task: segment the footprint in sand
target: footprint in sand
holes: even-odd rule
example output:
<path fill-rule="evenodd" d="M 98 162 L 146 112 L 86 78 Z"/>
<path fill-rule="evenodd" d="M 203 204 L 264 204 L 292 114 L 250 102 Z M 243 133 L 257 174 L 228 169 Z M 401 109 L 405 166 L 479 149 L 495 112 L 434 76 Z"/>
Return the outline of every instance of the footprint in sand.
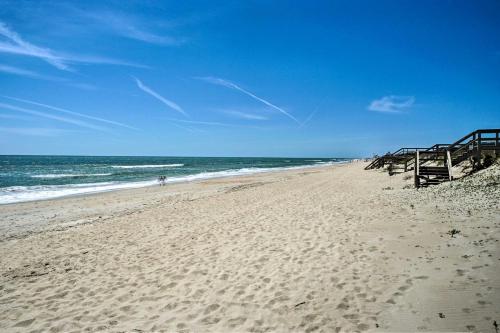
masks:
<path fill-rule="evenodd" d="M 35 320 L 35 318 L 26 320 L 16 323 L 13 327 L 27 327 L 31 325 Z"/>
<path fill-rule="evenodd" d="M 233 318 L 228 320 L 229 325 L 231 328 L 235 328 L 235 327 L 243 325 L 246 322 L 247 318 L 243 317 L 236 317 L 238 318 Z"/>
<path fill-rule="evenodd" d="M 216 310 L 221 306 L 217 304 L 212 304 L 208 306 L 205 309 L 204 314 L 208 314 Z"/>

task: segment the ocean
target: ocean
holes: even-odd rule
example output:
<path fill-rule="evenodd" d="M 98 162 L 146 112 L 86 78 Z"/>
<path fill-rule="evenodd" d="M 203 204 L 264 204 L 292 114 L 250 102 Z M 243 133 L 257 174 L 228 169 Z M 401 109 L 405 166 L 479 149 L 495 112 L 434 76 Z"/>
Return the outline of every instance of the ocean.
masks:
<path fill-rule="evenodd" d="M 341 163 L 351 160 L 344 158 L 247 158 L 225 157 L 136 157 L 114 156 L 36 156 L 4 155 L 0 158 L 0 204 L 39 200 L 81 194 L 142 187 L 158 184 L 158 176 L 167 176 L 167 183 L 184 182 L 220 177 L 224 177 L 287 169 L 312 167 L 320 165 Z"/>

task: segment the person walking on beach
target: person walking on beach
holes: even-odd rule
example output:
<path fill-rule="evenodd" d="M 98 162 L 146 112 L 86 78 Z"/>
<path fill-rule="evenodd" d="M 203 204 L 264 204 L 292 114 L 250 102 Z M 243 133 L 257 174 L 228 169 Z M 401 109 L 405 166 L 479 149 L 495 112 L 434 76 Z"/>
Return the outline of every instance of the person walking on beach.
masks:
<path fill-rule="evenodd" d="M 166 176 L 160 176 L 158 177 L 158 181 L 160 185 L 160 186 L 164 186 L 166 182 Z"/>

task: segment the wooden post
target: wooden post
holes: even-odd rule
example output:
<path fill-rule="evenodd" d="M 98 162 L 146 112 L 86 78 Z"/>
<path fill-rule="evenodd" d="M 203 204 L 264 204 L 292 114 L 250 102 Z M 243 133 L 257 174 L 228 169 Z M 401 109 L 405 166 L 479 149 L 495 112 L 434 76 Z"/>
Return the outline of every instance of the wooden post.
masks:
<path fill-rule="evenodd" d="M 419 173 L 419 151 L 416 151 L 415 159 L 414 172 L 414 179 L 415 187 L 418 188 L 419 188 L 420 184 Z"/>
<path fill-rule="evenodd" d="M 500 147 L 499 137 L 499 133 L 498 130 L 495 134 L 495 148 L 494 155 L 495 153 L 495 158 L 498 158 L 499 154 L 498 149 L 498 147 Z"/>
<path fill-rule="evenodd" d="M 450 181 L 453 180 L 452 169 L 452 164 L 451 155 L 449 150 L 447 150 L 447 156 L 446 154 L 447 160 L 447 164 L 449 175 L 449 179 Z"/>
<path fill-rule="evenodd" d="M 477 144 L 477 150 L 476 154 L 479 165 L 481 165 L 481 133 L 478 133 L 478 136 L 476 144 Z"/>

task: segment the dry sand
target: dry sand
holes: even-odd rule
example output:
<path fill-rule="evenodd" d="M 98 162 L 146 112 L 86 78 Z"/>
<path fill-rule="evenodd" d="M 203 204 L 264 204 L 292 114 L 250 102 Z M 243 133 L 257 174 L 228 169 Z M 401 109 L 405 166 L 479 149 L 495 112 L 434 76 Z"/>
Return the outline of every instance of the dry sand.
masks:
<path fill-rule="evenodd" d="M 418 191 L 408 186 L 413 181 L 404 175 L 389 176 L 381 171 L 364 171 L 365 162 L 339 166 L 255 175 L 36 202 L 0 206 L 0 332 L 155 331 L 239 332 L 384 331 L 494 331 L 493 321 L 500 323 L 500 168 L 494 167 L 462 180 Z M 447 233 L 453 229 L 461 231 L 453 237 Z"/>

